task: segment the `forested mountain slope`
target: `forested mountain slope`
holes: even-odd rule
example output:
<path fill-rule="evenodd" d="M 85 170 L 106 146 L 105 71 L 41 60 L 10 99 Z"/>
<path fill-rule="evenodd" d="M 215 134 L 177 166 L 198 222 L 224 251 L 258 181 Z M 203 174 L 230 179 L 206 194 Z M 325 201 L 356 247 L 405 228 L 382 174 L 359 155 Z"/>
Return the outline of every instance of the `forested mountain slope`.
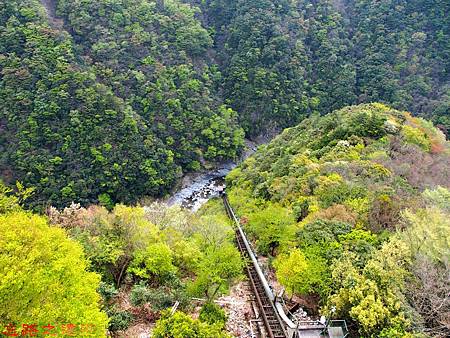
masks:
<path fill-rule="evenodd" d="M 311 1 L 235 0 L 208 0 L 202 8 L 209 18 L 208 23 L 214 28 L 216 45 L 225 79 L 224 86 L 225 96 L 239 113 L 247 132 L 256 134 L 267 129 L 268 125 L 288 126 L 308 115 L 312 111 L 326 113 L 349 104 L 380 101 L 430 118 L 449 127 L 450 26 L 448 22 L 449 2 L 440 0 L 422 1 L 315 0 Z M 256 122 L 257 128 L 250 127 Z"/>
<path fill-rule="evenodd" d="M 200 160 L 217 160 L 235 156 L 242 145 L 243 135 L 236 123 L 236 113 L 221 103 L 214 93 L 216 71 L 201 62 L 194 62 L 194 56 L 203 53 L 211 40 L 208 34 L 193 17 L 194 13 L 190 6 L 168 1 L 163 9 L 158 9 L 148 1 L 128 2 L 115 6 L 109 1 L 78 1 L 57 3 L 59 14 L 67 16 L 65 25 L 70 33 L 50 27 L 44 7 L 36 0 L 14 0 L 6 3 L 0 10 L 0 95 L 2 106 L 0 111 L 1 149 L 0 166 L 3 178 L 9 181 L 20 179 L 26 186 L 35 187 L 37 193 L 29 201 L 36 207 L 43 207 L 47 204 L 66 205 L 73 200 L 86 204 L 99 201 L 106 205 L 121 201 L 130 203 L 145 195 L 158 195 L 167 191 L 183 170 L 200 169 Z M 105 17 L 102 22 L 96 16 Z"/>
<path fill-rule="evenodd" d="M 74 200 L 86 204 L 98 202 L 110 206 L 117 202 L 131 203 L 146 195 L 165 195 L 184 172 L 199 169 L 206 164 L 237 157 L 243 145 L 244 130 L 248 137 L 275 133 L 286 127 L 294 125 L 313 113 L 325 114 L 350 104 L 379 101 L 430 119 L 444 128 L 449 129 L 449 64 L 450 56 L 448 14 L 450 10 L 448 1 L 352 1 L 195 0 L 102 0 L 96 1 L 68 0 L 11 0 L 4 3 L 0 11 L 0 175 L 9 185 L 18 180 L 37 191 L 28 201 L 34 208 L 43 208 L 48 204 L 63 206 Z"/>
<path fill-rule="evenodd" d="M 416 337 L 418 333 L 441 338 L 450 334 L 448 291 L 450 224 L 450 145 L 442 133 L 429 122 L 377 103 L 347 107 L 323 117 L 315 116 L 303 121 L 300 125 L 288 129 L 229 174 L 227 180 L 229 200 L 236 209 L 247 232 L 252 238 L 259 254 L 269 256 L 278 279 L 290 294 L 305 299 L 315 299 L 322 314 L 346 319 L 353 333 L 365 337 Z"/>
<path fill-rule="evenodd" d="M 354 337 L 450 337 L 448 286 L 450 251 L 450 146 L 446 138 L 450 128 L 450 4 L 449 0 L 77 0 L 2 0 L 0 7 L 0 272 L 0 332 L 13 329 L 25 336 L 29 324 L 42 326 L 91 325 L 95 336 L 130 336 L 129 326 L 138 326 L 146 332 L 154 325 L 153 337 L 229 337 L 226 312 L 213 302 L 241 279 L 244 262 L 233 242 L 233 232 L 220 200 L 213 200 L 197 213 L 156 203 L 146 207 L 136 206 L 143 198 L 167 195 L 183 175 L 240 156 L 245 137 L 272 136 L 288 128 L 227 176 L 229 198 L 251 240 L 289 296 L 301 301 L 312 315 L 345 318 Z M 199 312 L 194 307 L 193 297 L 206 299 Z M 177 302 L 179 312 L 166 310 Z"/>

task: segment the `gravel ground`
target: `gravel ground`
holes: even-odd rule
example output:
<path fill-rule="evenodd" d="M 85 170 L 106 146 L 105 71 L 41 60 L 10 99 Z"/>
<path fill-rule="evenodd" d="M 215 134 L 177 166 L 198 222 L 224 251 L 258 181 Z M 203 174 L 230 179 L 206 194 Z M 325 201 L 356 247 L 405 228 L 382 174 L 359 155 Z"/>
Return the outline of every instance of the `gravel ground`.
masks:
<path fill-rule="evenodd" d="M 226 326 L 227 331 L 235 337 L 246 338 L 252 338 L 250 325 L 250 321 L 254 316 L 250 300 L 250 295 L 251 293 L 249 289 L 248 282 L 243 281 L 232 287 L 229 295 L 219 298 L 220 306 L 221 304 L 228 316 L 228 320 Z"/>

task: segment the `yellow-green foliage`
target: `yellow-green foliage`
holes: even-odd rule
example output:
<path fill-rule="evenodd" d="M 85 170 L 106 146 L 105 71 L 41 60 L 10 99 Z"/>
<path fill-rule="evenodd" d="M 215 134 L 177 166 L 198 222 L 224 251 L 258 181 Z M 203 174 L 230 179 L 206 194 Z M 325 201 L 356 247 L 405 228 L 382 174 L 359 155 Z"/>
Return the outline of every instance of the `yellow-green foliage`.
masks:
<path fill-rule="evenodd" d="M 289 240 L 293 235 L 295 231 L 294 223 L 295 223 L 291 210 L 276 203 L 269 203 L 264 209 L 248 214 L 246 229 L 256 238 L 256 242 L 257 250 L 262 254 L 269 254 L 274 255 L 276 249 L 281 246 L 282 247 L 286 245 Z"/>
<path fill-rule="evenodd" d="M 84 226 L 80 228 L 76 227 L 70 229 L 70 235 L 82 243 L 94 269 L 102 273 L 106 279 L 113 279 L 119 285 L 123 276 L 119 272 L 127 267 L 126 263 L 131 261 L 130 272 L 149 277 L 151 273 L 162 272 L 165 268 L 154 264 L 170 265 L 172 261 L 172 251 L 164 246 L 164 255 L 161 251 L 160 260 L 152 261 L 150 257 L 155 245 L 163 245 L 163 238 L 159 228 L 146 219 L 144 209 L 137 207 L 130 207 L 118 204 L 111 212 L 99 207 L 91 208 L 84 220 Z M 169 262 L 162 262 L 163 257 Z"/>
<path fill-rule="evenodd" d="M 0 213 L 3 213 L 19 209 L 19 205 L 18 204 L 19 200 L 17 196 L 11 195 L 10 194 L 13 190 L 5 186 L 1 180 L 0 181 Z"/>
<path fill-rule="evenodd" d="M 211 302 L 216 296 L 227 291 L 230 284 L 238 278 L 241 274 L 243 266 L 243 262 L 239 252 L 234 245 L 228 242 L 226 242 L 219 247 L 210 245 L 206 249 L 203 257 L 198 266 L 196 280 L 192 283 L 190 285 L 189 291 L 196 296 L 206 297 Z"/>
<path fill-rule="evenodd" d="M 407 143 L 414 144 L 418 146 L 427 151 L 429 151 L 431 147 L 431 143 L 427 136 L 424 132 L 417 128 L 407 125 L 405 125 L 402 130 L 402 135 Z"/>
<path fill-rule="evenodd" d="M 195 215 L 200 216 L 200 217 L 204 215 L 208 217 L 209 216 L 214 215 L 215 217 L 215 221 L 225 227 L 229 227 L 231 230 L 231 226 L 230 221 L 223 207 L 223 204 L 222 199 L 213 199 L 209 201 L 204 205 L 200 209 Z"/>
<path fill-rule="evenodd" d="M 169 246 L 160 242 L 151 243 L 143 250 L 136 252 L 135 256 L 128 269 L 128 272 L 132 273 L 142 278 L 149 278 L 151 275 L 164 277 L 170 274 L 176 272 L 176 267 L 172 264 L 173 258 L 173 253 Z"/>
<path fill-rule="evenodd" d="M 311 219 L 308 215 L 336 204 L 346 205 L 357 214 L 358 223 L 362 226 L 369 223 L 370 211 L 377 192 L 392 191 L 391 185 L 397 185 L 394 189 L 411 189 L 406 182 L 400 183 L 397 172 L 388 165 L 392 151 L 391 147 L 399 147 L 391 144 L 399 141 L 398 134 L 404 135 L 400 142 L 418 144 L 425 153 L 431 151 L 431 139 L 445 147 L 445 142 L 438 136 L 442 134 L 424 120 L 412 118 L 408 113 L 397 111 L 383 104 L 374 103 L 344 108 L 323 117 L 313 117 L 302 122 L 299 126 L 287 129 L 269 144 L 261 147 L 257 153 L 232 172 L 227 179 L 228 186 L 233 188 L 229 193 L 232 204 L 239 208 L 239 213 L 247 218 L 253 213 L 257 213 L 267 207 L 267 200 L 275 201 L 283 206 L 295 208 L 296 203 L 301 200 L 308 199 L 308 212 L 302 214 L 299 220 L 304 223 Z M 398 164 L 400 175 L 405 170 Z"/>
<path fill-rule="evenodd" d="M 446 212 L 438 207 L 415 210 L 405 210 L 403 214 L 405 223 L 407 228 L 402 235 L 408 242 L 412 251 L 415 253 L 425 254 L 434 260 L 447 263 L 450 259 L 450 212 Z"/>
<path fill-rule="evenodd" d="M 174 232 L 166 231 L 167 241 L 173 253 L 173 263 L 177 268 L 185 271 L 186 272 L 195 271 L 198 267 L 199 262 L 202 257 L 202 253 L 198 245 L 194 241 L 186 239 L 179 232 Z"/>
<path fill-rule="evenodd" d="M 0 280 L 0 332 L 2 325 L 13 323 L 20 326 L 24 323 L 44 325 L 51 324 L 93 324 L 95 337 L 106 337 L 107 315 L 99 310 L 100 297 L 96 291 L 99 284 L 100 278 L 96 273 L 86 272 L 87 264 L 81 246 L 68 238 L 63 230 L 50 227 L 46 222 L 45 218 L 22 211 L 18 211 L 10 214 L 0 215 L 0 272 L 2 276 Z"/>
<path fill-rule="evenodd" d="M 363 269 L 357 268 L 354 263 L 357 259 L 356 254 L 350 253 L 343 255 L 335 265 L 333 271 L 332 276 L 337 288 L 334 294 L 329 298 L 328 305 L 324 308 L 325 313 L 329 313 L 331 307 L 335 307 L 338 315 L 345 316 L 347 311 L 350 317 L 359 323 L 361 332 L 364 336 L 371 337 L 385 329 L 398 326 L 404 331 L 409 328 L 411 324 L 403 310 L 401 300 L 398 296 L 404 285 L 404 281 L 407 274 L 407 270 L 411 264 L 408 246 L 401 240 L 394 238 L 373 254 L 373 258 L 369 260 Z"/>
<path fill-rule="evenodd" d="M 259 254 L 275 256 L 274 267 L 279 281 L 290 293 L 299 294 L 311 293 L 319 295 L 328 306 L 324 308 L 325 313 L 333 304 L 338 310 L 338 315 L 356 322 L 362 337 L 407 337 L 411 331 L 409 305 L 404 303 L 405 283 L 410 282 L 408 288 L 414 289 L 414 285 L 421 285 L 422 275 L 414 283 L 409 280 L 415 257 L 411 252 L 427 253 L 434 260 L 441 262 L 449 257 L 448 221 L 448 191 L 443 188 L 420 195 L 420 188 L 433 187 L 434 181 L 446 185 L 444 173 L 439 181 L 430 178 L 434 170 L 442 170 L 438 163 L 448 163 L 448 143 L 432 124 L 381 104 L 367 104 L 344 108 L 322 117 L 313 116 L 295 127 L 289 128 L 267 145 L 263 146 L 227 178 L 228 193 L 245 229 L 256 245 Z M 407 228 L 400 238 L 393 238 L 381 247 L 390 237 L 396 228 Z M 415 162 L 415 157 L 425 159 L 427 163 Z M 428 209 L 419 210 L 424 201 Z M 421 184 L 420 174 L 426 176 Z M 409 205 L 413 211 L 404 211 Z M 439 211 L 432 205 L 439 205 Z"/>
<path fill-rule="evenodd" d="M 230 191 L 228 195 L 229 199 L 233 206 L 239 206 L 240 215 L 246 215 L 251 213 L 251 212 L 260 210 L 260 208 L 264 208 L 266 202 L 263 198 L 252 196 L 252 192 L 249 188 L 245 189 L 238 186 Z"/>
<path fill-rule="evenodd" d="M 356 146 L 352 146 L 346 141 L 340 141 L 337 145 L 332 148 L 330 152 L 329 152 L 320 159 L 323 161 L 337 161 L 335 160 L 350 161 L 358 160 L 361 158 L 360 154 L 364 147 L 362 144 L 357 144 Z"/>
<path fill-rule="evenodd" d="M 178 311 L 173 314 L 166 310 L 158 321 L 153 331 L 153 337 L 156 338 L 231 338 L 228 334 L 222 331 L 220 325 L 211 325 L 197 319 L 193 319 L 189 316 L 183 313 Z"/>
<path fill-rule="evenodd" d="M 299 249 L 294 249 L 288 254 L 280 254 L 274 262 L 274 266 L 276 269 L 276 275 L 281 284 L 286 287 L 287 291 L 290 295 L 295 294 L 306 294 L 315 292 L 316 287 L 325 279 L 326 261 L 318 256 L 308 257 Z"/>
<path fill-rule="evenodd" d="M 279 255 L 275 261 L 274 266 L 276 269 L 276 273 L 277 277 L 281 284 L 285 286 L 289 294 L 300 293 L 306 294 L 311 291 L 308 287 L 304 285 L 304 277 L 308 272 L 308 263 L 303 253 L 298 249 L 296 249 L 291 251 L 289 255 L 283 254 Z"/>
<path fill-rule="evenodd" d="M 197 216 L 176 207 L 171 208 L 155 203 L 147 208 L 118 205 L 110 212 L 104 208 L 94 207 L 80 210 L 82 217 L 81 226 L 69 226 L 71 235 L 82 243 L 92 264 L 92 268 L 102 274 L 104 279 L 120 286 L 128 273 L 134 279 L 149 281 L 156 286 L 165 285 L 168 281 L 179 280 L 188 275 L 204 287 L 201 292 L 210 292 L 212 288 L 216 287 L 211 294 L 211 298 L 226 290 L 233 279 L 241 273 L 240 265 L 241 261 L 238 250 L 230 243 L 233 236 L 233 230 L 218 201 L 211 203 Z M 216 274 L 214 269 L 219 267 L 221 260 L 230 265 Z M 206 212 L 213 213 L 214 215 L 200 215 Z M 220 213 L 215 213 L 220 209 Z"/>

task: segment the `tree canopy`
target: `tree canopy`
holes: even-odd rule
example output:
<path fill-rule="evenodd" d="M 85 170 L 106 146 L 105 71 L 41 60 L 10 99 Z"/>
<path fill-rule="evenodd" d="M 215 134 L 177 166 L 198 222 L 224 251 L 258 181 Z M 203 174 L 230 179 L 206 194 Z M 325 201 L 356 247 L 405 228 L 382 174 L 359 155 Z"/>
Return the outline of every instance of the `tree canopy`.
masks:
<path fill-rule="evenodd" d="M 354 334 L 366 337 L 412 337 L 416 334 L 448 335 L 449 324 L 445 317 L 449 312 L 445 279 L 449 272 L 448 223 L 449 182 L 450 146 L 442 132 L 427 121 L 378 103 L 343 108 L 322 117 L 314 116 L 305 120 L 297 126 L 286 130 L 267 145 L 261 146 L 257 152 L 227 176 L 228 196 L 249 236 L 255 243 L 259 253 L 274 257 L 270 261 L 279 282 L 285 287 L 288 294 L 300 297 L 314 296 L 320 299 L 317 305 L 323 315 L 346 319 Z"/>
<path fill-rule="evenodd" d="M 80 245 L 67 237 L 63 230 L 49 226 L 45 218 L 22 211 L 14 211 L 9 213 L 0 215 L 0 269 L 2 276 L 0 283 L 0 324 L 3 333 L 8 325 L 16 328 L 19 333 L 24 329 L 23 325 L 35 325 L 36 333 L 42 331 L 44 326 L 50 325 L 55 327 L 52 333 L 65 331 L 68 324 L 73 325 L 73 333 L 82 334 L 83 326 L 89 326 L 89 332 L 97 337 L 106 337 L 106 328 L 108 321 L 106 314 L 100 311 L 100 295 L 96 292 L 100 279 L 99 275 L 87 271 L 88 265 Z"/>
<path fill-rule="evenodd" d="M 129 1 L 125 0 L 65 1 L 11 0 L 0 11 L 0 98 L 3 103 L 0 113 L 0 174 L 9 186 L 19 179 L 26 188 L 35 188 L 37 192 L 27 203 L 40 211 L 50 204 L 60 207 L 68 206 L 73 201 L 83 204 L 98 203 L 111 207 L 116 203 L 133 203 L 145 196 L 160 196 L 168 193 L 182 173 L 207 167 L 216 162 L 237 157 L 243 146 L 243 138 L 275 133 L 282 128 L 295 125 L 312 114 L 325 114 L 348 105 L 379 101 L 430 119 L 447 131 L 449 127 L 449 29 L 447 24 L 448 2 L 440 0 L 423 1 L 339 1 L 207 0 Z"/>

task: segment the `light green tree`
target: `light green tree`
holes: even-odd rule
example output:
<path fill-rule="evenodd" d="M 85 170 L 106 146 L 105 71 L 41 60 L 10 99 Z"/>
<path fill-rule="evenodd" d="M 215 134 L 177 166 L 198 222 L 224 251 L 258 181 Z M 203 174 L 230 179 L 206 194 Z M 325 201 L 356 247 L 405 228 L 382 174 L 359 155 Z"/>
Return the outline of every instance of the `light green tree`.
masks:
<path fill-rule="evenodd" d="M 210 247 L 205 250 L 204 255 L 199 264 L 197 274 L 197 278 L 191 286 L 191 292 L 205 297 L 210 301 L 214 299 L 218 294 L 225 292 L 233 281 L 240 276 L 243 268 L 243 262 L 238 251 L 235 246 L 230 243 L 225 243 L 219 247 Z"/>
<path fill-rule="evenodd" d="M 62 229 L 49 227 L 45 218 L 22 211 L 0 215 L 0 269 L 2 276 L 0 280 L 0 327 L 9 324 L 36 323 L 40 325 L 68 323 L 90 325 L 96 337 L 106 337 L 106 328 L 108 321 L 106 314 L 100 311 L 99 306 L 100 297 L 95 290 L 99 287 L 100 278 L 97 274 L 86 271 L 87 265 L 81 246 L 73 241 L 69 240 Z"/>
<path fill-rule="evenodd" d="M 286 289 L 289 294 L 306 294 L 322 291 L 322 281 L 326 279 L 327 274 L 326 270 L 327 268 L 325 259 L 321 258 L 320 256 L 311 254 L 307 256 L 299 249 L 294 249 L 288 254 L 282 254 L 278 256 L 274 263 L 277 277 L 280 282 Z"/>
<path fill-rule="evenodd" d="M 169 246 L 161 242 L 157 243 L 151 243 L 143 250 L 136 253 L 134 258 L 127 271 L 133 273 L 136 275 L 143 278 L 147 278 L 154 276 L 162 278 L 176 272 L 176 267 L 172 264 L 173 258 L 173 253 Z"/>
<path fill-rule="evenodd" d="M 294 230 L 293 225 L 295 221 L 289 209 L 283 207 L 277 203 L 269 203 L 265 209 L 251 213 L 248 218 L 249 222 L 247 228 L 252 235 L 256 238 L 257 249 L 261 254 L 274 256 L 277 249 L 285 243 L 287 238 L 291 238 Z"/>
<path fill-rule="evenodd" d="M 229 338 L 230 336 L 226 333 L 222 331 L 220 325 L 211 325 L 201 321 L 192 319 L 191 317 L 181 312 L 176 312 L 172 315 L 168 309 L 167 311 L 163 312 L 161 317 L 158 321 L 153 331 L 153 337 L 156 338 Z"/>
<path fill-rule="evenodd" d="M 404 210 L 403 215 L 407 228 L 401 235 L 410 248 L 413 254 L 421 253 L 431 257 L 434 261 L 447 262 L 450 260 L 450 215 L 435 207 L 420 209 L 414 212 L 410 210 Z"/>
<path fill-rule="evenodd" d="M 382 331 L 387 332 L 387 330 L 402 332 L 406 336 L 411 324 L 402 305 L 401 291 L 404 289 L 405 279 L 408 274 L 408 269 L 411 263 L 409 250 L 407 245 L 399 239 L 394 237 L 377 251 L 362 269 L 355 266 L 356 254 L 347 251 L 333 266 L 332 276 L 335 283 L 335 291 L 328 300 L 327 306 L 323 309 L 324 313 L 330 315 L 331 308 L 335 307 L 339 316 L 349 315 L 351 319 L 357 322 L 360 329 L 360 333 L 366 337 L 378 337 Z"/>
<path fill-rule="evenodd" d="M 110 213 L 105 208 L 97 207 L 91 207 L 83 221 L 84 223 L 82 227 L 74 227 L 70 229 L 70 235 L 82 244 L 87 256 L 92 263 L 92 267 L 103 275 L 105 279 L 113 280 L 118 287 L 122 281 L 129 265 L 138 254 L 144 259 L 144 253 L 150 244 L 160 242 L 159 228 L 146 219 L 144 209 L 139 207 L 130 207 L 122 205 L 117 205 Z"/>
<path fill-rule="evenodd" d="M 435 336 L 443 336 L 448 335 L 448 320 L 450 312 L 450 305 L 448 299 L 448 295 L 450 268 L 449 264 L 450 258 L 450 214 L 448 210 L 448 206 L 445 202 L 449 195 L 447 189 L 439 188 L 433 191 L 425 191 L 424 196 L 430 206 L 425 209 L 413 210 L 406 210 L 403 214 L 405 225 L 405 230 L 399 234 L 408 246 L 415 263 L 411 267 L 412 277 L 408 279 L 407 289 L 405 293 L 417 316 L 424 325 L 421 330 Z"/>
<path fill-rule="evenodd" d="M 305 284 L 304 276 L 306 272 L 307 273 L 309 265 L 303 253 L 298 249 L 293 249 L 289 255 L 283 254 L 278 256 L 274 263 L 276 269 L 276 273 L 277 277 L 280 282 L 287 290 L 289 294 L 299 293 L 306 294 L 309 290 L 309 286 Z"/>

